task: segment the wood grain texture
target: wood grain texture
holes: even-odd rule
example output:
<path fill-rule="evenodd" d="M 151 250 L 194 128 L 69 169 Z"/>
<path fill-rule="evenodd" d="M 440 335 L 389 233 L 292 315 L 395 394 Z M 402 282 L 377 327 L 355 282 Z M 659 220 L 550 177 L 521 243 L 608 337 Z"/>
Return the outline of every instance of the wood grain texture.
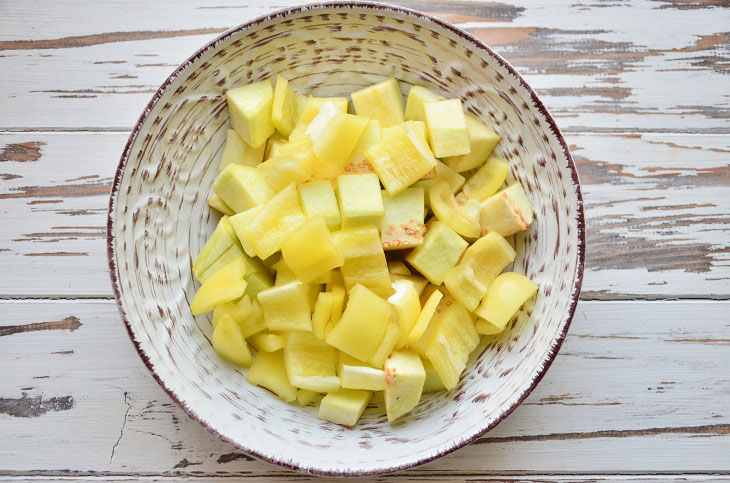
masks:
<path fill-rule="evenodd" d="M 723 135 L 677 135 L 645 134 L 572 134 L 567 137 L 578 166 L 586 204 L 587 236 L 587 267 L 583 291 L 583 299 L 648 298 L 730 298 L 730 141 Z M 0 211 L 6 226 L 0 233 L 0 265 L 16 274 L 14 278 L 0 278 L 0 296 L 112 296 L 106 268 L 105 228 L 109 186 L 126 134 L 116 133 L 0 133 L 0 151 L 15 152 L 15 159 L 0 163 Z M 46 277 L 48 272 L 63 273 L 64 277 Z M 16 146 L 35 146 L 31 150 Z"/>
<path fill-rule="evenodd" d="M 645 0 L 627 3 L 583 2 L 451 2 L 417 0 L 394 3 L 424 10 L 456 23 L 494 47 L 526 75 L 565 131 L 617 131 L 730 132 L 730 101 L 725 94 L 730 63 L 730 10 L 717 7 L 723 2 L 707 3 L 704 8 L 685 9 L 686 4 Z M 223 1 L 210 4 L 194 0 L 176 3 L 175 9 L 156 3 L 136 7 L 114 3 L 79 2 L 72 14 L 63 4 L 40 2 L 6 2 L 1 6 L 4 22 L 0 37 L 0 104 L 5 114 L 0 121 L 0 128 L 130 128 L 157 87 L 171 71 L 200 46 L 223 31 L 274 8 L 265 5 Z M 297 2 L 288 0 L 276 3 L 277 9 Z"/>
<path fill-rule="evenodd" d="M 413 477 L 446 473 L 467 474 L 529 471 L 539 474 L 558 472 L 658 472 L 691 471 L 730 472 L 730 416 L 727 412 L 730 382 L 726 368 L 730 362 L 730 302 L 582 302 L 564 347 L 545 379 L 513 415 L 476 443 L 407 474 Z M 15 370 L 5 374 L 0 394 L 0 413 L 8 400 L 20 400 L 14 406 L 32 408 L 32 401 L 72 400 L 72 404 L 50 409 L 34 418 L 31 409 L 0 415 L 4 437 L 0 439 L 0 472 L 58 471 L 67 470 L 125 475 L 136 473 L 176 475 L 224 473 L 251 476 L 287 474 L 267 464 L 252 460 L 218 439 L 189 418 L 167 396 L 148 373 L 129 342 L 113 301 L 56 301 L 36 302 L 6 301 L 0 303 L 0 324 L 19 325 L 76 317 L 82 325 L 77 331 L 45 331 L 18 333 L 1 339 L 0 365 L 14 364 Z M 64 446 L 74 451 L 57 451 Z M 33 357 L 27 355 L 32 345 Z"/>

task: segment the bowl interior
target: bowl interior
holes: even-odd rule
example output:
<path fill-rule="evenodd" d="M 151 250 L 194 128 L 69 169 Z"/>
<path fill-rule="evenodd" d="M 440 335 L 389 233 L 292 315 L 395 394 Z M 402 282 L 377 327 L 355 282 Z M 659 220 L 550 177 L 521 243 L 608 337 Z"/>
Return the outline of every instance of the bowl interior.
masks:
<path fill-rule="evenodd" d="M 427 461 L 466 443 L 501 420 L 527 395 L 551 361 L 567 329 L 580 286 L 582 251 L 582 209 L 575 171 L 559 132 L 534 94 L 504 62 L 465 34 L 427 17 L 383 6 L 342 4 L 295 9 L 265 17 L 227 33 L 195 55 L 176 71 L 154 98 L 131 137 L 115 181 L 110 208 L 110 263 L 119 305 L 138 349 L 160 382 L 191 415 L 230 442 L 261 458 L 305 471 L 332 474 L 364 474 L 396 470 Z M 510 175 L 524 185 L 537 215 L 528 232 L 517 236 L 515 270 L 526 274 L 541 285 L 538 297 L 501 336 L 484 339 L 479 357 L 474 357 L 458 386 L 450 393 L 429 394 L 412 413 L 396 424 L 386 423 L 383 408 L 368 409 L 357 427 L 351 430 L 317 420 L 315 408 L 301 408 L 285 404 L 263 389 L 247 384 L 243 371 L 223 362 L 210 347 L 211 324 L 208 316 L 192 317 L 188 305 L 198 287 L 191 274 L 192 261 L 219 220 L 206 203 L 217 169 L 229 123 L 224 93 L 228 88 L 284 74 L 296 91 L 317 96 L 339 96 L 388 77 L 397 78 L 405 95 L 410 84 L 424 85 L 450 97 L 460 96 L 467 110 L 497 130 L 504 137 L 496 152 L 511 163 Z"/>

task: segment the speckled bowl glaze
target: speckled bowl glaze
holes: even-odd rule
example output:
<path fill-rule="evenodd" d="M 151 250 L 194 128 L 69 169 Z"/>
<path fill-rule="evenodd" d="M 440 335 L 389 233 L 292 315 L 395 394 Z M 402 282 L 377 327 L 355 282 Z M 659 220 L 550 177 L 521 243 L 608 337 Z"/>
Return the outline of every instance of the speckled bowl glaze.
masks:
<path fill-rule="evenodd" d="M 323 475 L 369 475 L 397 471 L 425 463 L 469 443 L 498 424 L 527 396 L 544 374 L 561 345 L 573 315 L 581 284 L 585 246 L 582 200 L 575 167 L 558 127 L 534 92 L 508 63 L 472 36 L 447 23 L 421 13 L 387 5 L 343 2 L 295 7 L 260 18 L 230 30 L 194 54 L 163 83 L 137 123 L 122 156 L 112 189 L 108 223 L 109 261 L 113 285 L 122 318 L 139 353 L 160 384 L 195 420 L 250 455 L 296 470 Z M 516 271 L 524 273 L 541 285 L 537 298 L 500 337 L 486 338 L 454 391 L 426 395 L 419 406 L 396 424 L 387 424 L 383 407 L 370 407 L 354 430 L 317 420 L 315 408 L 291 406 L 244 380 L 245 371 L 223 362 L 210 347 L 210 316 L 193 317 L 188 307 L 197 287 L 191 272 L 192 262 L 219 219 L 205 203 L 217 171 L 229 122 L 224 93 L 230 87 L 273 77 L 283 73 L 297 91 L 320 96 L 342 95 L 390 76 L 398 79 L 405 95 L 410 84 L 424 85 L 450 97 L 460 96 L 466 108 L 504 136 L 496 151 L 511 163 L 511 175 L 522 183 L 534 205 L 536 218 L 529 231 L 517 237 Z"/>

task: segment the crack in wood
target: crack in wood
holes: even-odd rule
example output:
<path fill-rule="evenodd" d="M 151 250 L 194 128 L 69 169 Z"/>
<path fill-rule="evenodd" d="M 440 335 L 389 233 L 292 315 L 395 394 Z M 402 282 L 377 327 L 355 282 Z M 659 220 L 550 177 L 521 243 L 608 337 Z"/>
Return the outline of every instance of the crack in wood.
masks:
<path fill-rule="evenodd" d="M 480 438 L 471 444 L 485 444 L 519 442 L 543 441 L 556 440 L 573 440 L 603 438 L 619 438 L 642 437 L 670 434 L 707 435 L 711 436 L 726 435 L 730 435 L 730 424 L 720 424 L 716 425 L 710 425 L 675 427 L 661 427 L 641 429 L 623 430 L 606 430 L 587 432 L 555 433 L 539 435 L 518 436 L 504 437 L 492 437 Z"/>
<path fill-rule="evenodd" d="M 78 329 L 82 326 L 78 317 L 74 316 L 70 316 L 58 321 L 33 323 L 21 325 L 5 326 L 0 327 L 0 337 L 21 333 L 46 330 L 68 330 L 72 332 Z"/>

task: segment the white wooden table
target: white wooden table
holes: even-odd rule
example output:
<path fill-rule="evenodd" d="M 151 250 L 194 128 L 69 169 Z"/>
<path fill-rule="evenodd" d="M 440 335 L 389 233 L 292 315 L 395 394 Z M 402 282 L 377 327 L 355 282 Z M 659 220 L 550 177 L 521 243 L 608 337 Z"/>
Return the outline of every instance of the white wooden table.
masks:
<path fill-rule="evenodd" d="M 548 1 L 506 0 L 494 3 L 417 0 L 397 3 L 431 12 L 458 24 L 492 45 L 526 75 L 563 128 L 578 164 L 587 206 L 588 256 L 582 299 L 564 347 L 543 382 L 509 418 L 477 442 L 444 458 L 396 477 L 418 480 L 443 478 L 580 480 L 601 477 L 619 480 L 730 479 L 730 4 L 726 0 Z M 161 81 L 196 48 L 226 29 L 286 3 L 187 0 L 182 2 L 56 2 L 0 0 L 0 477 L 12 480 L 143 479 L 306 478 L 252 459 L 219 440 L 185 415 L 153 380 L 130 342 L 114 304 L 107 271 L 104 230 L 110 182 L 130 128 Z"/>

